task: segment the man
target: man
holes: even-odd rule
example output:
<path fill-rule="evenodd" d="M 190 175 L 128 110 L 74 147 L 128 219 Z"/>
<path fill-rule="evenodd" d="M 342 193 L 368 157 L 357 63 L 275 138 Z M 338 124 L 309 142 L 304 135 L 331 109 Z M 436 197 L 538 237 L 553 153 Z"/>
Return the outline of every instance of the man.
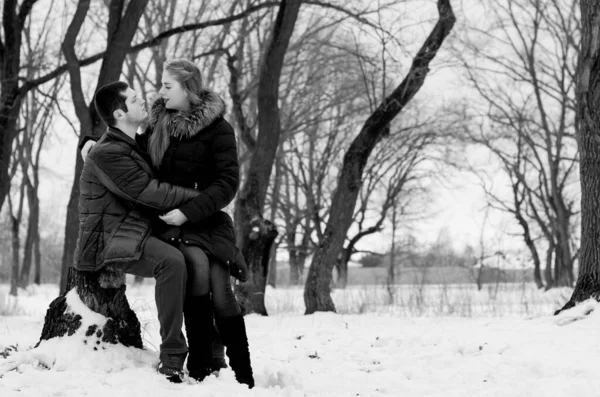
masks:
<path fill-rule="evenodd" d="M 156 279 L 155 297 L 161 336 L 159 372 L 174 382 L 180 382 L 183 374 L 183 366 L 188 350 L 182 331 L 184 302 L 186 282 L 186 267 L 184 257 L 178 249 L 150 235 L 151 216 L 155 213 L 168 211 L 178 207 L 198 195 L 197 191 L 160 182 L 153 178 L 151 167 L 135 141 L 136 131 L 148 115 L 143 98 L 123 82 L 114 82 L 100 88 L 94 98 L 94 104 L 100 117 L 109 127 L 86 157 L 80 180 L 80 195 L 79 202 L 80 222 L 74 267 L 82 271 L 96 271 L 107 265 L 120 269 L 129 274 Z"/>

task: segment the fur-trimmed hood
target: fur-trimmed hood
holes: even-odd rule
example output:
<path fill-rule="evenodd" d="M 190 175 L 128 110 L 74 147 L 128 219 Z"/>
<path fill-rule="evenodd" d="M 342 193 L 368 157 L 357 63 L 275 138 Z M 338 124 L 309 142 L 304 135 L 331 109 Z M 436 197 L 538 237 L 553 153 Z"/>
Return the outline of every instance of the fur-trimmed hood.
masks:
<path fill-rule="evenodd" d="M 211 124 L 218 118 L 223 116 L 226 110 L 225 103 L 221 97 L 213 91 L 205 90 L 199 96 L 201 100 L 200 104 L 191 106 L 189 110 L 185 111 L 175 111 L 167 109 L 163 98 L 158 98 L 152 105 L 150 114 L 149 125 L 153 130 L 161 115 L 164 114 L 166 124 L 160 124 L 168 126 L 169 135 L 180 139 L 184 139 L 192 137 Z"/>

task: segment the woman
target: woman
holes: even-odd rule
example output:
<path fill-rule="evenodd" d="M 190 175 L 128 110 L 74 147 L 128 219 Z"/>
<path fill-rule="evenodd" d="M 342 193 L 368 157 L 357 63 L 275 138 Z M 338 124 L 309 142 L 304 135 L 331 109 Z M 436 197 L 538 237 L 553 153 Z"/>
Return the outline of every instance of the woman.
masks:
<path fill-rule="evenodd" d="M 184 308 L 184 319 L 189 348 L 187 367 L 191 377 L 201 381 L 214 370 L 212 346 L 214 331 L 213 315 L 222 341 L 226 347 L 230 365 L 240 383 L 254 386 L 244 319 L 230 283 L 230 273 L 243 280 L 245 273 L 234 265 L 244 261 L 236 246 L 232 220 L 222 209 L 232 201 L 239 185 L 239 168 L 234 130 L 223 117 L 225 110 L 224 101 L 214 92 L 204 89 L 200 69 L 190 61 L 180 59 L 165 62 L 159 97 L 152 106 L 148 128 L 136 141 L 148 153 L 158 179 L 176 185 L 195 188 L 202 192 L 196 199 L 179 208 L 161 216 L 153 226 L 153 234 L 179 248 L 185 257 L 188 270 L 188 283 Z M 89 150 L 84 141 L 80 146 L 84 159 Z"/>
<path fill-rule="evenodd" d="M 147 151 L 157 172 L 157 179 L 176 185 L 196 188 L 203 193 L 184 206 L 159 217 L 165 224 L 156 226 L 155 233 L 166 240 L 177 244 L 188 264 L 188 287 L 184 313 L 189 348 L 188 369 L 192 377 L 202 380 L 211 370 L 213 315 L 222 341 L 226 347 L 230 365 L 240 383 L 254 386 L 245 325 L 241 310 L 231 287 L 229 265 L 235 262 L 238 251 L 235 245 L 235 236 L 231 219 L 225 212 L 219 211 L 232 201 L 239 185 L 239 168 L 234 130 L 223 117 L 225 110 L 224 101 L 214 92 L 204 89 L 200 69 L 190 61 L 179 59 L 165 62 L 159 99 L 152 106 L 147 134 Z"/>

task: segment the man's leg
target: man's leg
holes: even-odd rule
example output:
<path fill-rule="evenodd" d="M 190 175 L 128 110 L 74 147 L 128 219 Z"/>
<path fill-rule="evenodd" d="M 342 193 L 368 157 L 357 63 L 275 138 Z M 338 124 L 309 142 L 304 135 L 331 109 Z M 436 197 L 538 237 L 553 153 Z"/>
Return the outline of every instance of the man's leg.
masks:
<path fill-rule="evenodd" d="M 145 245 L 141 256 L 139 260 L 127 262 L 122 265 L 122 270 L 127 273 L 148 278 L 153 276 L 156 280 L 155 295 L 162 342 L 160 347 L 161 355 L 161 361 L 169 356 L 173 359 L 172 366 L 182 366 L 187 352 L 186 342 L 182 332 L 183 318 L 183 309 L 187 277 L 185 260 L 181 252 L 176 248 L 154 237 L 149 237 Z M 177 362 L 183 357 L 181 363 Z"/>

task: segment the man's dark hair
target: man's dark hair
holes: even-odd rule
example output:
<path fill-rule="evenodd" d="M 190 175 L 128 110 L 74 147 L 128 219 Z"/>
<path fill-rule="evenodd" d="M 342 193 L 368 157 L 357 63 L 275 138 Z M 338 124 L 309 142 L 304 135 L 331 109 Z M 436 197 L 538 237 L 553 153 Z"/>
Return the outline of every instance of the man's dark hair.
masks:
<path fill-rule="evenodd" d="M 116 120 L 113 115 L 113 111 L 120 109 L 128 113 L 128 109 L 126 103 L 126 97 L 124 93 L 129 86 L 126 82 L 116 81 L 103 86 L 97 91 L 94 97 L 94 105 L 100 117 L 106 125 L 113 126 L 116 124 Z"/>

